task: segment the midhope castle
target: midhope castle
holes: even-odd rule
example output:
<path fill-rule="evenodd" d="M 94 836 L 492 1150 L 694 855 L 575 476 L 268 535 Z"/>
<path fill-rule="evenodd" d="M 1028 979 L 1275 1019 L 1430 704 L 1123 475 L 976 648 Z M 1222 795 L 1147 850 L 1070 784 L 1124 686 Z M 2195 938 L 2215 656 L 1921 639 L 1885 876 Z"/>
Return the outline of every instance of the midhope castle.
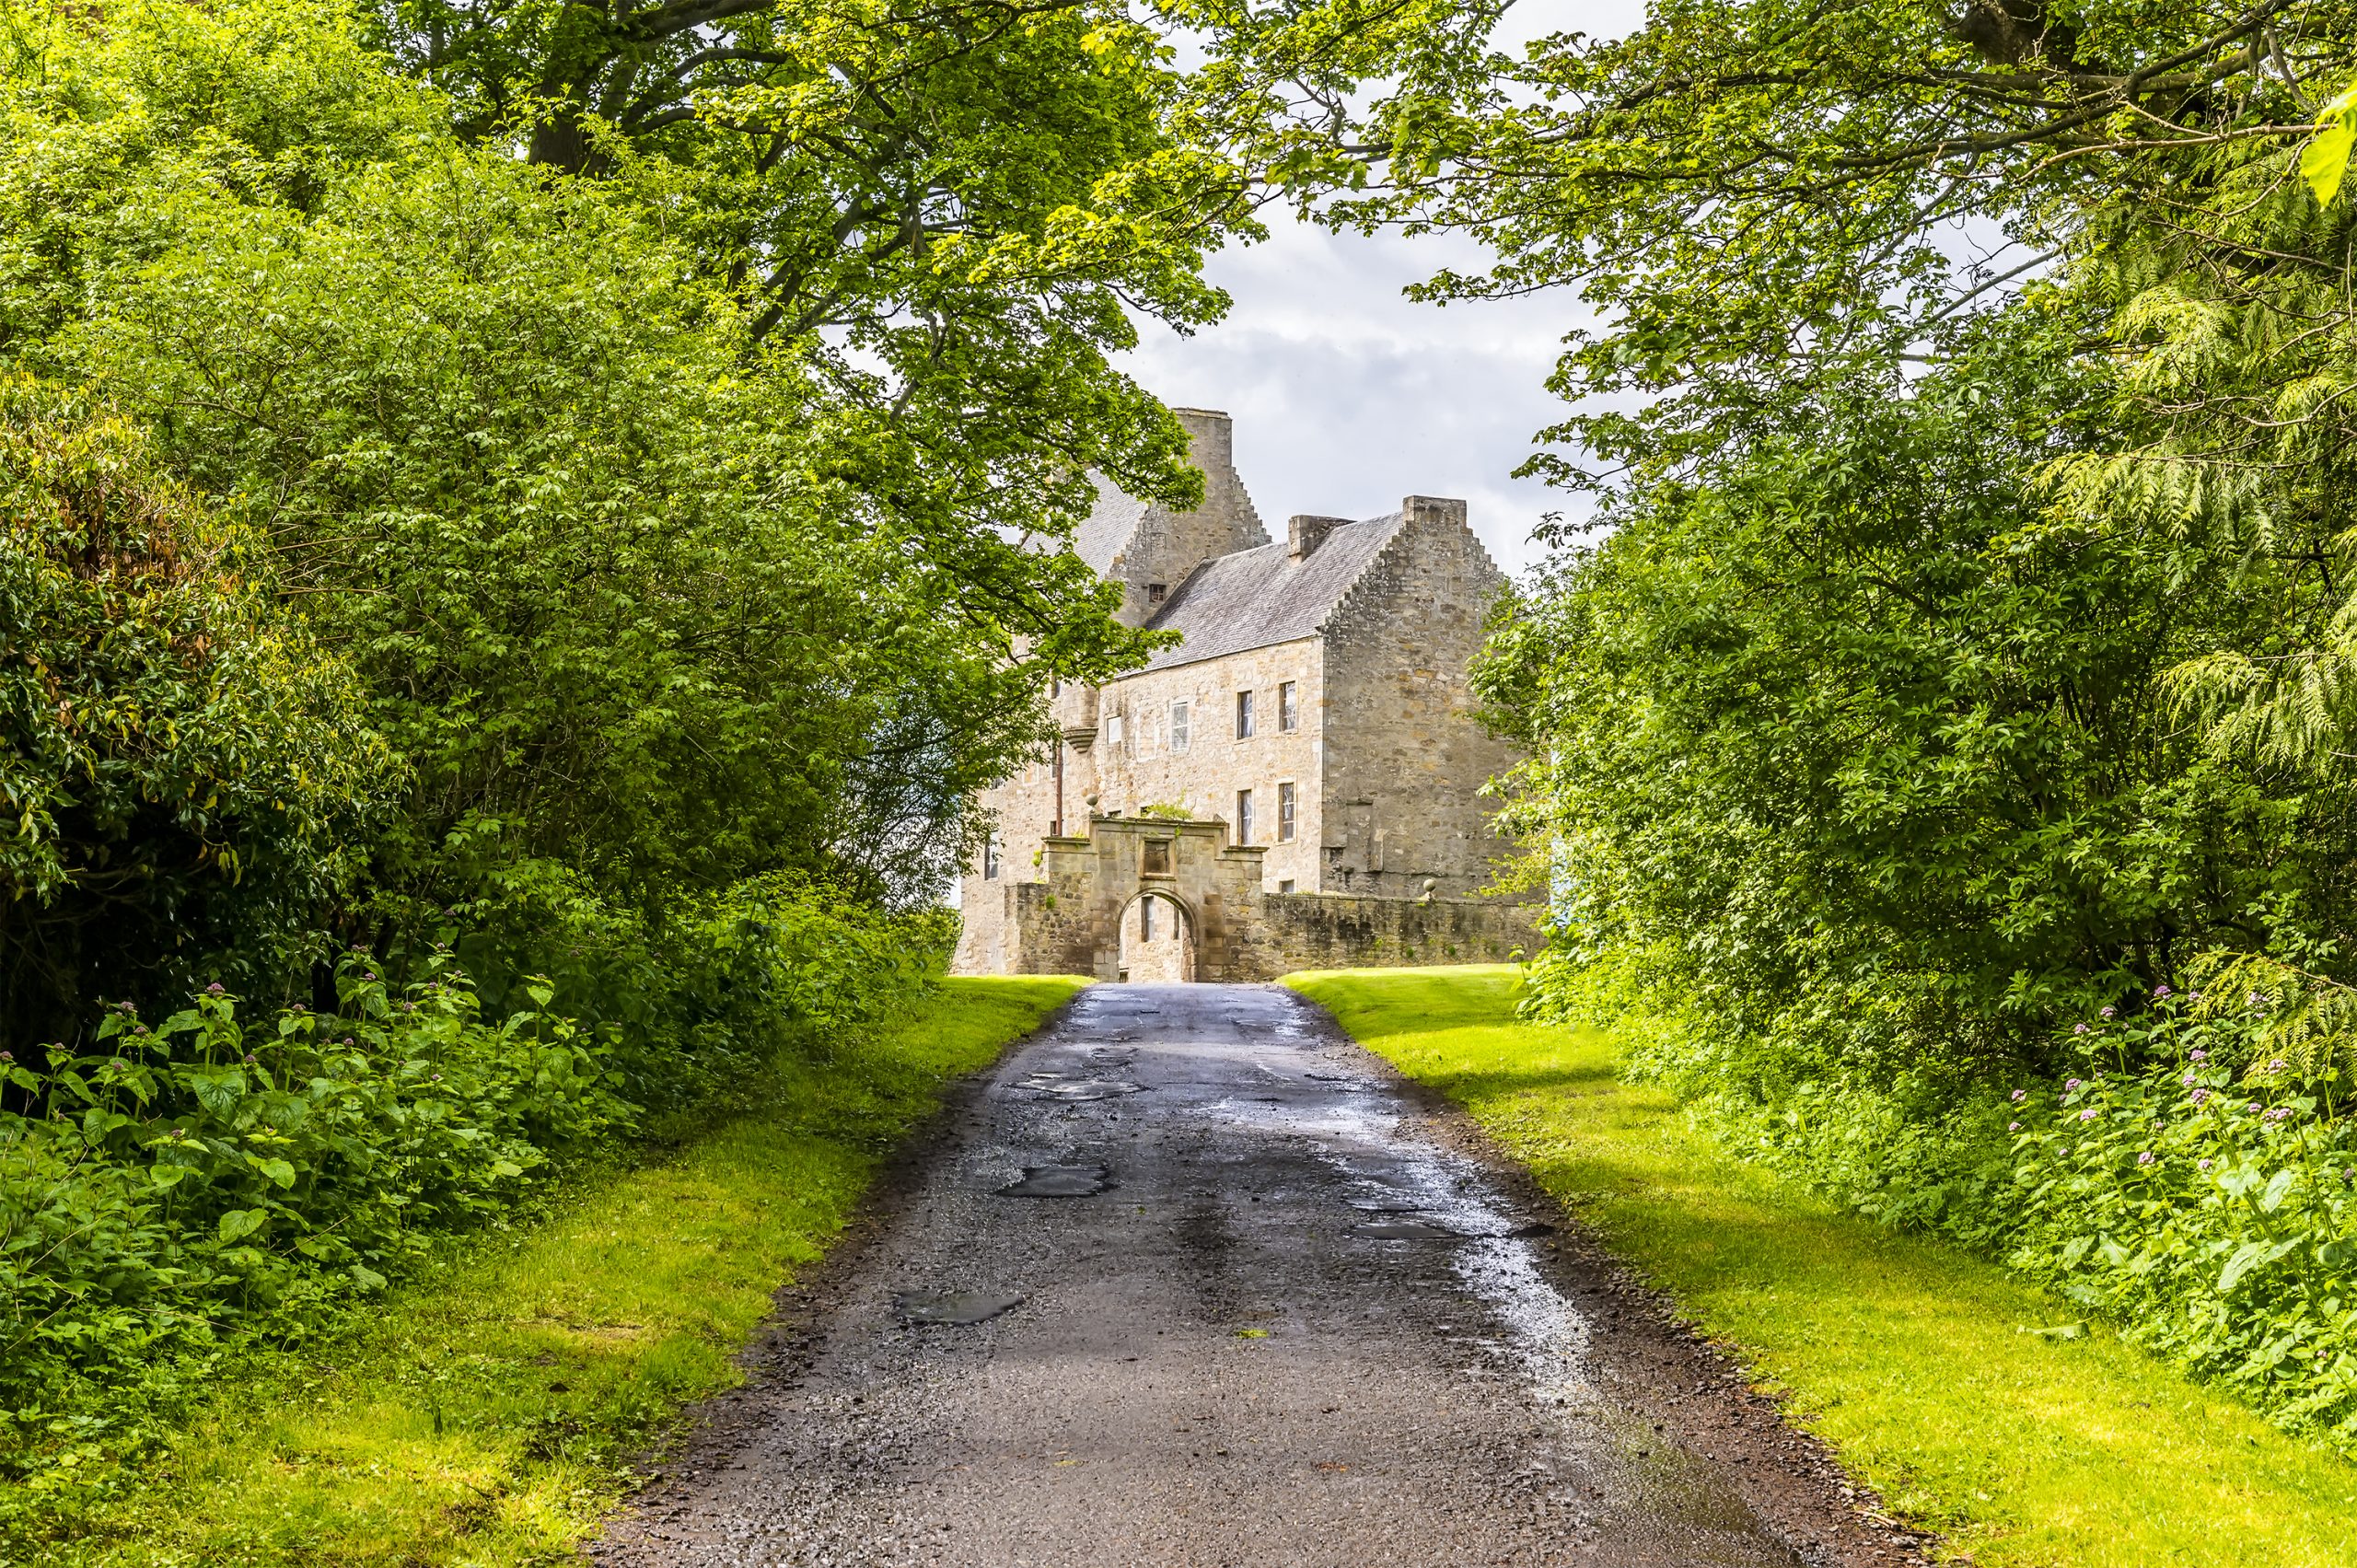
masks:
<path fill-rule="evenodd" d="M 1224 413 L 1180 410 L 1207 492 L 1197 510 L 1177 514 L 1105 486 L 1074 546 L 1093 570 L 1123 588 L 1122 621 L 1182 634 L 1143 669 L 1101 687 L 1063 686 L 1052 698 L 1062 738 L 1053 755 L 983 797 L 997 830 L 960 887 L 965 927 L 955 967 L 963 973 L 1077 973 L 1137 981 L 1267 979 L 1295 969 L 1492 960 L 1534 946 L 1538 906 L 1477 897 L 1504 847 L 1490 831 L 1480 786 L 1516 759 L 1475 719 L 1467 674 L 1503 576 L 1468 527 L 1464 502 L 1410 495 L 1396 513 L 1365 520 L 1296 515 L 1272 542 L 1233 465 L 1230 421 Z"/>

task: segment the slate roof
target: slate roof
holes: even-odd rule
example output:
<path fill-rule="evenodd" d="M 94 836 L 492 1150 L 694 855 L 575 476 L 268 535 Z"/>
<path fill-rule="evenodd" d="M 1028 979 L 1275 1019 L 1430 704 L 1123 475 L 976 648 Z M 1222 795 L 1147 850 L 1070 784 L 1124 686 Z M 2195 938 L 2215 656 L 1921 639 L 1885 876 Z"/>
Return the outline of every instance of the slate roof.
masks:
<path fill-rule="evenodd" d="M 1190 575 L 1146 624 L 1147 628 L 1181 631 L 1184 642 L 1158 653 L 1145 668 L 1157 670 L 1318 634 L 1333 609 L 1400 528 L 1404 514 L 1335 526 L 1306 561 L 1295 562 L 1283 541 L 1210 559 Z"/>
<path fill-rule="evenodd" d="M 1097 499 L 1088 517 L 1080 523 L 1074 537 L 1074 552 L 1101 576 L 1108 575 L 1114 557 L 1132 535 L 1150 504 L 1124 494 L 1110 482 L 1094 471 L 1089 475 L 1097 491 Z"/>

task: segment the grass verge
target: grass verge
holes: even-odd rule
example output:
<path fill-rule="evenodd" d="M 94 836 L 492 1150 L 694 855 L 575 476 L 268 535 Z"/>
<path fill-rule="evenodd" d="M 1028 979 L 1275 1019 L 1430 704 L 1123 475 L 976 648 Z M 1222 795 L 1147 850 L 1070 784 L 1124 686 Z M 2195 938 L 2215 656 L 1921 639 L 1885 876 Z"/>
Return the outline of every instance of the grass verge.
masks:
<path fill-rule="evenodd" d="M 1661 1092 L 1620 1081 L 1608 1035 L 1516 1022 L 1517 970 L 1502 967 L 1296 974 L 1286 982 L 1329 1009 L 1357 1040 L 1457 1101 L 1620 1255 L 1664 1287 L 1702 1330 L 1722 1343 L 1900 1513 L 1945 1535 L 1949 1551 L 1988 1568 L 2344 1568 L 2357 1561 L 2357 1468 L 2278 1432 L 2243 1405 L 2190 1382 L 2099 1329 L 2082 1340 L 2053 1342 L 2027 1331 L 2068 1316 L 2036 1289 L 1991 1264 L 1843 1213 L 1759 1167 L 1734 1158 Z"/>
<path fill-rule="evenodd" d="M 936 1104 L 946 1081 L 981 1068 L 1079 988 L 1076 980 L 954 980 L 905 1022 L 842 1046 L 828 1059 L 787 1065 L 767 1104 L 704 1134 L 662 1163 L 586 1180 L 545 1223 L 468 1244 L 435 1279 L 395 1293 L 371 1324 L 330 1347 L 261 1362 L 161 1458 L 123 1476 L 27 1561 L 98 1568 L 498 1565 L 563 1561 L 629 1485 L 629 1459 L 658 1438 L 682 1408 L 738 1380 L 733 1357 L 768 1311 L 773 1291 L 825 1251 L 897 1140 Z"/>

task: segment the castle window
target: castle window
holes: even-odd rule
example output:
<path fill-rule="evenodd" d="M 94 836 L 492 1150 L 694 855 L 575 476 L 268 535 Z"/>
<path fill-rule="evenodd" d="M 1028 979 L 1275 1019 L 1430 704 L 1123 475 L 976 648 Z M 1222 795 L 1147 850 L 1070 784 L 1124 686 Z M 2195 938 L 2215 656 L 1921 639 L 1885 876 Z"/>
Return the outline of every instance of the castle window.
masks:
<path fill-rule="evenodd" d="M 1240 844 L 1248 844 L 1253 842 L 1254 823 L 1253 792 L 1248 789 L 1237 791 L 1236 807 L 1237 841 Z"/>
<path fill-rule="evenodd" d="M 981 865 L 981 874 L 984 879 L 996 879 L 1000 874 L 1001 865 L 1000 846 L 995 835 L 986 840 L 982 848 Z"/>
<path fill-rule="evenodd" d="M 1172 841 L 1165 839 L 1147 840 L 1144 846 L 1143 873 L 1148 875 L 1170 875 Z"/>
<path fill-rule="evenodd" d="M 1295 841 L 1296 834 L 1296 790 L 1294 783 L 1281 783 L 1278 786 L 1277 811 L 1277 838 L 1280 842 L 1290 842 Z"/>
<path fill-rule="evenodd" d="M 1281 682 L 1278 688 L 1278 717 L 1281 731 L 1293 731 L 1298 727 L 1298 714 L 1296 683 L 1293 681 Z"/>
<path fill-rule="evenodd" d="M 1239 739 L 1251 738 L 1255 732 L 1254 691 L 1241 691 L 1236 693 L 1236 737 Z"/>
<path fill-rule="evenodd" d="M 1164 601 L 1167 592 L 1167 585 L 1159 583 L 1147 584 L 1147 601 L 1150 606 L 1158 606 Z"/>
<path fill-rule="evenodd" d="M 1190 712 L 1190 703 L 1187 699 L 1171 702 L 1169 748 L 1174 752 L 1186 752 L 1189 749 Z"/>
<path fill-rule="evenodd" d="M 1292 894 L 1295 889 L 1295 882 L 1292 879 L 1283 879 L 1279 883 L 1277 891 L 1282 894 Z"/>
<path fill-rule="evenodd" d="M 1151 942 L 1155 937 L 1154 906 L 1156 900 L 1152 898 L 1144 898 L 1139 903 L 1141 934 L 1142 940 Z"/>
<path fill-rule="evenodd" d="M 1118 746 L 1121 743 L 1123 732 L 1123 723 L 1121 715 L 1114 714 L 1108 717 L 1106 724 L 1108 745 Z"/>

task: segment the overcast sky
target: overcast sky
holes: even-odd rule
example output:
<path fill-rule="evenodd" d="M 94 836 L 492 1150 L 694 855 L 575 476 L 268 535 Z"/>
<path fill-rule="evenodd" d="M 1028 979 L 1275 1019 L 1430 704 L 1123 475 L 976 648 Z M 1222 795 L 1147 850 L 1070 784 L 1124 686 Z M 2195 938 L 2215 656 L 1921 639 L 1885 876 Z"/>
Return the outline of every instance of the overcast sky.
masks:
<path fill-rule="evenodd" d="M 1236 300 L 1226 320 L 1189 339 L 1151 322 L 1125 367 L 1167 404 L 1224 410 L 1234 416 L 1236 464 L 1273 535 L 1295 512 L 1367 517 L 1393 510 L 1410 494 L 1466 498 L 1471 525 L 1504 568 L 1515 573 L 1536 557 L 1527 535 L 1544 511 L 1581 511 L 1580 499 L 1509 475 L 1532 449 L 1529 438 L 1564 408 L 1543 386 L 1563 332 L 1579 319 L 1570 296 L 1434 306 L 1407 301 L 1400 288 L 1444 265 L 1479 266 L 1478 249 L 1447 237 L 1362 238 L 1279 221 L 1270 242 L 1215 257 L 1210 273 Z"/>

